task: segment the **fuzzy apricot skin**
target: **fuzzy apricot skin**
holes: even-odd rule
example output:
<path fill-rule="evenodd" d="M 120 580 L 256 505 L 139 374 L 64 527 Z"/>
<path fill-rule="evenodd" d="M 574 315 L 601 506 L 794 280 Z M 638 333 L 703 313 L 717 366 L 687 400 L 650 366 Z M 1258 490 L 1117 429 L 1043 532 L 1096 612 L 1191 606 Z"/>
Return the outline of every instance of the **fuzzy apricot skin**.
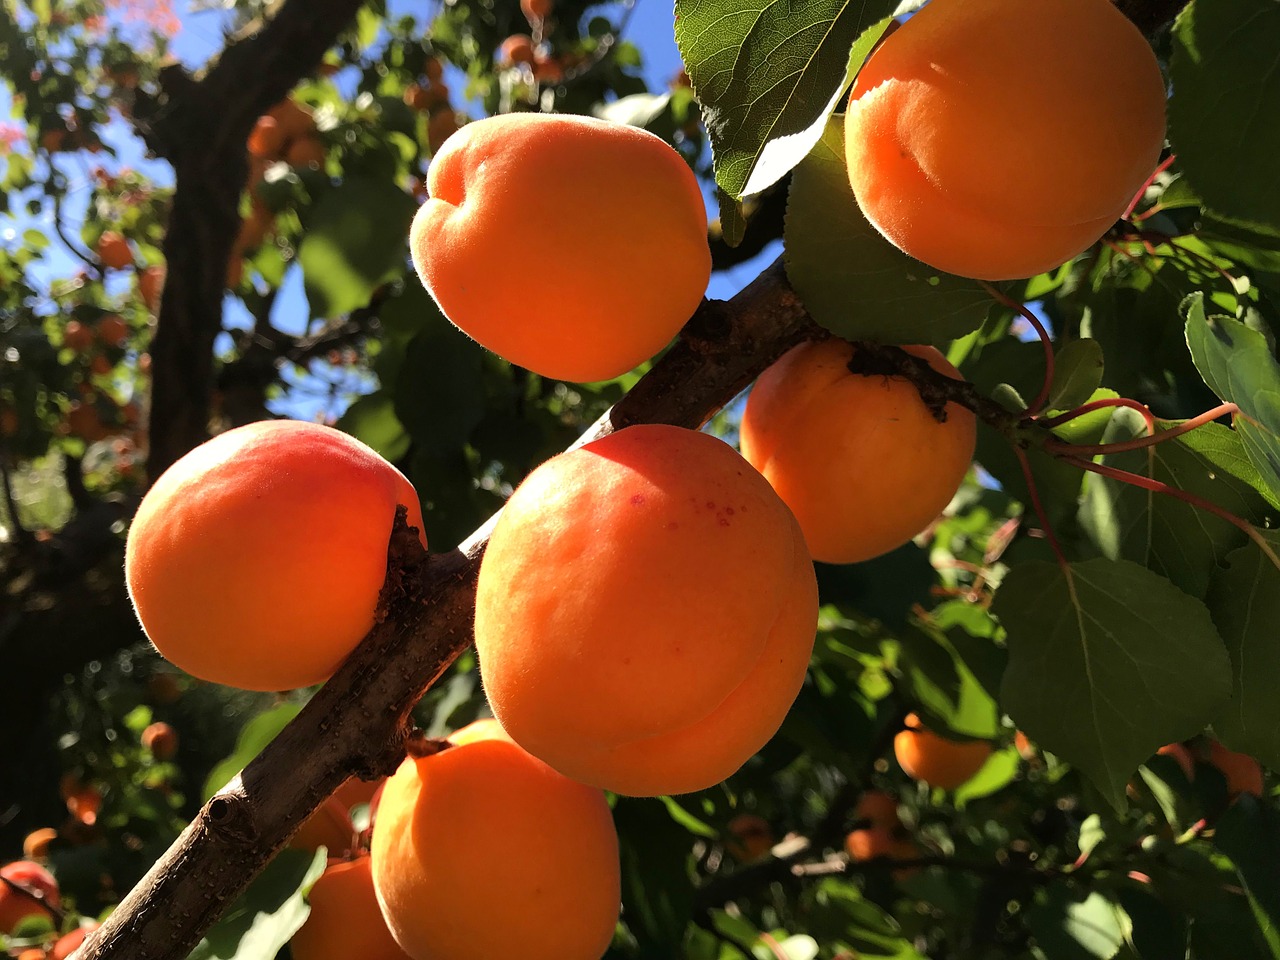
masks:
<path fill-rule="evenodd" d="M 289 942 L 293 960 L 349 960 L 357 957 L 361 960 L 412 960 L 394 939 L 383 917 L 374 892 L 370 857 L 366 855 L 350 861 L 332 860 L 312 887 L 308 896 L 311 911 L 306 921 Z"/>
<path fill-rule="evenodd" d="M 1117 220 L 1157 163 L 1165 135 L 1165 86 L 1156 58 L 1140 32 L 1107 0 L 934 0 L 884 40 L 857 76 L 845 118 L 846 156 L 851 183 L 863 213 L 896 247 L 940 270 L 963 276 L 994 280 L 1028 277 L 1054 268 L 1088 248 Z"/>
<path fill-rule="evenodd" d="M 659 352 L 677 333 L 701 301 L 711 272 L 705 208 L 698 182 L 683 159 L 661 139 L 639 128 L 578 116 L 517 113 L 471 122 L 447 139 L 433 160 L 428 173 L 429 198 L 419 211 L 411 227 L 410 244 L 417 273 L 446 316 L 472 338 L 509 361 L 548 377 L 581 382 L 617 377 Z"/>
<path fill-rule="evenodd" d="M 976 443 L 976 419 L 969 410 L 948 402 L 945 422 L 938 422 L 913 385 L 904 379 L 850 373 L 848 366 L 855 349 L 847 342 L 835 338 L 796 346 L 760 376 L 750 396 L 741 421 L 740 446 L 744 457 L 762 473 L 795 514 L 814 560 L 832 563 L 854 563 L 873 558 L 901 546 L 932 522 L 947 505 L 970 467 Z M 960 372 L 932 347 L 904 347 L 945 375 L 961 380 Z"/>
<path fill-rule="evenodd" d="M 776 732 L 803 682 L 814 638 L 817 604 L 814 571 L 795 520 L 767 483 L 727 445 L 705 434 L 664 425 L 635 425 L 552 459 L 530 474 L 510 498 L 494 530 L 479 572 L 475 632 L 482 676 L 493 711 L 517 742 L 567 776 L 614 792 L 642 796 L 697 791 L 729 777 Z"/>
<path fill-rule="evenodd" d="M 396 504 L 407 506 L 409 525 L 424 529 L 418 497 L 407 479 L 372 450 L 346 433 L 316 424 L 282 420 L 254 423 L 228 431 L 197 447 L 169 468 L 146 493 L 128 534 L 124 566 L 129 593 L 144 630 L 165 659 L 199 678 L 251 690 L 283 690 L 325 681 L 373 625 Z"/>
<path fill-rule="evenodd" d="M 617 837 L 603 793 L 565 778 L 515 744 L 494 720 L 481 720 L 452 735 L 448 749 L 428 757 L 406 759 L 384 786 L 372 845 L 373 877 L 379 902 L 394 937 L 414 960 L 490 960 L 517 952 L 523 960 L 598 960 L 607 950 L 615 928 L 620 906 L 620 871 Z"/>
<path fill-rule="evenodd" d="M 953 790 L 967 782 L 980 770 L 992 753 L 992 746 L 984 741 L 959 742 L 947 739 L 923 727 L 913 713 L 905 719 L 905 728 L 896 735 L 894 741 L 895 756 L 902 769 L 912 778 L 937 788 Z"/>

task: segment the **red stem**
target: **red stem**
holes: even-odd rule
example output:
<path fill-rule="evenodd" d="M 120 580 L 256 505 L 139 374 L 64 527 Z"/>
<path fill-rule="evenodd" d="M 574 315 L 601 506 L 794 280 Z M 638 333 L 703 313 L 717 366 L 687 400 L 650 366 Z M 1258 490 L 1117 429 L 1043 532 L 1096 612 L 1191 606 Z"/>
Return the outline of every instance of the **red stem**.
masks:
<path fill-rule="evenodd" d="M 1063 455 L 1060 459 L 1083 470 L 1154 492 L 1168 495 L 1212 514 L 1240 529 L 1257 545 L 1276 568 L 1280 570 L 1280 559 L 1267 541 L 1253 525 L 1217 505 L 1198 496 L 1168 485 L 1154 479 L 1078 457 Z"/>
<path fill-rule="evenodd" d="M 1044 449 L 1050 453 L 1083 456 L 1091 456 L 1115 454 L 1149 447 L 1168 441 L 1191 431 L 1222 416 L 1238 412 L 1237 404 L 1227 402 L 1194 418 L 1184 421 L 1177 426 L 1153 435 L 1121 442 L 1087 445 L 1069 443 L 1050 439 L 1045 442 Z"/>
<path fill-rule="evenodd" d="M 1135 410 L 1142 415 L 1146 423 L 1149 435 L 1155 432 L 1154 417 L 1149 408 L 1137 401 L 1127 398 L 1108 398 L 1090 402 L 1057 416 L 1037 421 L 1043 425 L 1050 428 L 1058 426 L 1099 409 L 1110 407 L 1124 407 Z"/>
<path fill-rule="evenodd" d="M 1176 159 L 1176 155 L 1170 153 L 1170 156 L 1160 163 L 1137 191 L 1122 215 L 1121 219 L 1127 221 L 1132 217 L 1134 211 L 1147 191 L 1159 175 L 1169 169 Z"/>
<path fill-rule="evenodd" d="M 986 281 L 979 281 L 983 288 L 998 302 L 1016 311 L 1036 330 L 1044 349 L 1046 370 L 1043 383 L 1039 395 L 1027 410 L 1022 415 L 1023 420 L 1033 417 L 1047 404 L 1054 376 L 1054 355 L 1052 343 L 1047 330 L 1041 322 L 1025 305 L 1010 298 Z"/>
<path fill-rule="evenodd" d="M 1032 505 L 1040 524 L 1055 555 L 1066 576 L 1070 579 L 1070 567 L 1050 523 L 1041 501 L 1030 463 L 1025 452 L 1021 447 L 1014 445 L 1013 449 L 1018 459 L 1027 484 Z"/>

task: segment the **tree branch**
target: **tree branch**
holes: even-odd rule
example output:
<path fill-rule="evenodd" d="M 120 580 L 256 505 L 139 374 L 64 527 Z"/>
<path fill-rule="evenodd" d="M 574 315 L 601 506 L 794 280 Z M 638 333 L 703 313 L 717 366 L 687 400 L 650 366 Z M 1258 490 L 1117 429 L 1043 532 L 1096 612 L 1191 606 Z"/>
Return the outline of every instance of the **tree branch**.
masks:
<path fill-rule="evenodd" d="M 172 162 L 177 183 L 164 248 L 168 272 L 152 346 L 153 376 L 148 474 L 152 479 L 206 438 L 213 385 L 213 341 L 220 330 L 226 271 L 239 226 L 238 203 L 248 172 L 245 143 L 258 116 L 280 100 L 317 65 L 362 4 L 360 0 L 289 0 L 258 34 L 229 46 L 204 78 L 195 82 L 178 68 L 170 68 L 162 76 L 164 93 L 149 108 L 139 126 L 151 147 Z"/>
<path fill-rule="evenodd" d="M 409 711 L 472 639 L 475 581 L 493 519 L 453 552 L 426 557 L 399 514 L 389 553 L 389 574 L 379 606 L 378 624 L 290 725 L 259 756 L 213 798 L 77 955 L 77 960 L 176 960 L 185 956 L 203 933 L 276 853 L 306 817 L 352 773 L 371 779 L 392 772 L 404 755 Z M 779 262 L 728 303 L 705 301 L 687 325 L 684 335 L 638 384 L 585 434 L 580 443 L 630 424 L 655 421 L 697 428 L 790 346 L 820 334 L 786 282 Z"/>

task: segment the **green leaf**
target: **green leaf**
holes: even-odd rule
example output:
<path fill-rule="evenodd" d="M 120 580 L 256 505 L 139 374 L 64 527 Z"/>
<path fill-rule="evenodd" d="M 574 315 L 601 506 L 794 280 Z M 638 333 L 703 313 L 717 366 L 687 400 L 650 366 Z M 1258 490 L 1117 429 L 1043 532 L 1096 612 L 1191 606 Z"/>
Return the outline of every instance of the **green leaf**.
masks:
<path fill-rule="evenodd" d="M 481 374 L 483 348 L 441 317 L 410 343 L 394 389 L 394 412 L 411 435 L 420 452 L 428 456 L 443 456 L 462 449 L 485 414 L 484 379 Z"/>
<path fill-rule="evenodd" d="M 676 0 L 675 37 L 698 100 L 711 141 L 717 183 L 728 195 L 740 197 L 762 191 L 796 166 L 822 134 L 824 124 L 856 70 L 889 22 L 876 23 L 892 11 L 893 0 L 811 0 L 803 4 L 776 2 L 762 4 L 745 0 Z"/>
<path fill-rule="evenodd" d="M 745 235 L 746 223 L 742 202 L 722 189 L 717 189 L 716 194 L 719 216 L 714 226 L 718 229 L 722 240 L 729 248 L 735 248 L 740 245 Z"/>
<path fill-rule="evenodd" d="M 1081 522 L 1105 557 L 1135 561 L 1166 577 L 1186 593 L 1203 598 L 1213 572 L 1225 561 L 1228 552 L 1245 543 L 1246 535 L 1231 523 L 1203 509 L 1173 497 L 1141 489 L 1130 484 L 1101 477 L 1090 477 L 1081 510 Z M 1254 486 L 1260 479 L 1247 458 L 1238 433 L 1220 424 L 1210 422 L 1187 434 L 1149 448 L 1105 457 L 1106 464 L 1154 479 L 1207 500 L 1250 522 L 1263 523 L 1273 511 Z M 1104 440 L 1128 439 L 1140 429 L 1141 418 L 1128 410 L 1117 414 Z"/>
<path fill-rule="evenodd" d="M 855 200 L 846 172 L 842 122 L 831 120 L 821 140 L 793 174 L 784 229 L 785 261 L 788 278 L 817 322 L 840 337 L 902 344 L 941 343 L 967 333 L 982 325 L 993 302 L 976 281 L 943 274 L 905 254 L 888 242 L 864 217 Z"/>
<path fill-rule="evenodd" d="M 1010 747 L 992 754 L 974 776 L 955 791 L 952 799 L 957 807 L 961 808 L 971 801 L 994 794 L 1005 787 L 1015 779 L 1021 766 L 1021 758 L 1016 748 Z"/>
<path fill-rule="evenodd" d="M 338 427 L 370 446 L 383 458 L 392 462 L 399 460 L 408 452 L 411 440 L 403 425 L 395 415 L 393 399 L 382 392 L 378 392 L 361 398 L 351 405 L 339 421 Z"/>
<path fill-rule="evenodd" d="M 214 766 L 205 781 L 203 799 L 208 800 L 263 750 L 301 710 L 301 705 L 294 703 L 281 703 L 262 712 L 249 721 L 241 730 L 232 754 Z"/>
<path fill-rule="evenodd" d="M 1230 748 L 1255 756 L 1273 768 L 1280 768 L 1280 583 L 1280 570 L 1253 541 L 1228 555 L 1226 567 L 1216 572 L 1205 600 L 1232 658 L 1232 700 L 1213 720 L 1214 730 Z M 1270 532 L 1264 535 L 1273 550 L 1280 550 L 1280 535 Z"/>
<path fill-rule="evenodd" d="M 1070 410 L 1084 403 L 1101 384 L 1104 367 L 1102 347 L 1097 341 L 1090 339 L 1079 339 L 1066 342 L 1055 354 L 1055 372 L 1048 399 L 1048 408 L 1054 410 Z"/>
<path fill-rule="evenodd" d="M 1046 891 L 1046 901 L 1029 911 L 1028 923 L 1044 956 L 1059 960 L 1111 960 L 1124 944 L 1131 930 L 1129 918 L 1119 904 L 1096 892 L 1079 901 L 1073 900 L 1071 891 L 1058 886 Z"/>
<path fill-rule="evenodd" d="M 1095 559 L 1070 565 L 1066 574 L 1059 565 L 1035 561 L 1013 569 L 998 589 L 992 610 L 1005 628 L 1010 658 L 1002 688 L 1002 704 L 1019 729 L 1047 750 L 1080 768 L 1118 810 L 1125 804 L 1124 791 L 1136 768 L 1162 745 L 1196 735 L 1225 701 L 1230 691 L 1230 663 L 1205 606 L 1149 570 L 1131 562 Z"/>
<path fill-rule="evenodd" d="M 307 220 L 305 233 L 297 255 L 304 272 L 305 288 L 313 317 L 333 317 L 367 304 L 375 288 L 403 273 L 409 226 L 417 207 L 412 198 L 389 182 L 353 176 L 319 200 Z"/>
<path fill-rule="evenodd" d="M 1169 135 L 1181 169 L 1210 208 L 1234 218 L 1280 228 L 1280 192 L 1275 189 L 1275 157 L 1280 154 L 1280 72 L 1280 4 L 1274 0 L 1194 0 L 1177 19 L 1173 31 L 1173 53 L 1170 69 L 1173 95 L 1169 105 Z"/>
<path fill-rule="evenodd" d="M 1280 957 L 1280 869 L 1280 812 L 1272 805 L 1262 803 L 1247 795 L 1239 798 L 1219 821 L 1214 832 L 1213 844 L 1230 857 L 1245 889 L 1262 935 L 1276 955 Z"/>
<path fill-rule="evenodd" d="M 1223 400 L 1236 403 L 1241 410 L 1234 423 L 1250 459 L 1261 475 L 1272 502 L 1280 502 L 1280 366 L 1276 362 L 1266 339 L 1261 333 L 1232 318 L 1206 315 L 1203 294 L 1197 293 L 1187 298 L 1183 305 L 1186 321 L 1186 338 L 1195 364 L 1208 386 Z"/>
<path fill-rule="evenodd" d="M 312 853 L 284 849 L 265 869 L 206 934 L 189 955 L 188 960 L 259 960 L 274 956 L 303 924 L 310 912 L 303 895 L 325 870 L 326 856 L 323 850 Z"/>
<path fill-rule="evenodd" d="M 694 891 L 688 874 L 688 864 L 693 842 L 692 835 L 672 819 L 662 803 L 656 800 L 620 797 L 614 809 L 614 818 L 619 836 L 622 871 L 623 903 L 628 925 L 640 944 L 642 957 L 676 957 L 693 911 Z"/>

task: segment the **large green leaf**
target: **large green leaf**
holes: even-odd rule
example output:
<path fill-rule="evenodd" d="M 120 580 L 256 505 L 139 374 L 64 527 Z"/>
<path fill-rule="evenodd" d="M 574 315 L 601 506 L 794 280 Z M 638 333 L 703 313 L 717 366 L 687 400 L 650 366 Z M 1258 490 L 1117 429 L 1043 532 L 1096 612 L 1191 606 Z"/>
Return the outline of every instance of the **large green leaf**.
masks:
<path fill-rule="evenodd" d="M 1265 337 L 1260 333 L 1229 317 L 1206 315 L 1202 293 L 1188 298 L 1183 307 L 1186 317 L 1186 337 L 1195 365 L 1210 388 L 1223 400 L 1236 403 L 1240 410 L 1234 424 L 1250 459 L 1261 475 L 1272 501 L 1280 500 L 1280 368 Z"/>
<path fill-rule="evenodd" d="M 614 818 L 619 834 L 622 875 L 623 904 L 628 924 L 639 945 L 639 956 L 656 960 L 677 955 L 693 912 L 694 893 L 687 867 L 695 837 L 674 820 L 659 800 L 620 797 L 614 810 Z"/>
<path fill-rule="evenodd" d="M 1109 960 L 1117 954 L 1132 930 L 1131 922 L 1120 904 L 1097 892 L 1091 893 L 1081 899 L 1076 899 L 1070 890 L 1060 885 L 1047 890 L 1045 901 L 1029 911 L 1028 924 L 1045 956 L 1058 960 Z"/>
<path fill-rule="evenodd" d="M 1017 726 L 1039 745 L 1080 768 L 1117 808 L 1123 807 L 1125 788 L 1139 764 L 1164 744 L 1196 735 L 1229 697 L 1231 664 L 1204 604 L 1174 587 L 1169 581 L 1136 564 L 1099 558 L 1062 567 L 1038 561 L 1013 568 L 998 589 L 993 608 L 1005 629 L 1010 659 L 1002 687 L 1002 704 Z"/>
<path fill-rule="evenodd" d="M 1229 856 L 1243 884 L 1262 935 L 1276 956 L 1280 957 L 1280 868 L 1280 814 L 1273 805 L 1256 802 L 1253 797 L 1243 796 L 1222 817 L 1214 832 L 1214 845 Z"/>
<path fill-rule="evenodd" d="M 857 204 L 846 172 L 842 122 L 831 120 L 818 143 L 792 176 L 784 233 L 787 276 L 816 321 L 840 337 L 902 344 L 942 343 L 978 328 L 993 302 L 977 281 L 946 275 L 896 249 L 865 219 Z"/>
<path fill-rule="evenodd" d="M 417 207 L 412 198 L 388 181 L 353 176 L 323 197 L 311 211 L 297 256 L 304 272 L 305 287 L 313 317 L 333 317 L 367 304 L 374 289 L 403 272 L 409 226 Z"/>
<path fill-rule="evenodd" d="M 1231 702 L 1213 719 L 1214 730 L 1231 748 L 1256 756 L 1270 766 L 1280 769 L 1280 570 L 1255 542 L 1251 542 L 1228 555 L 1226 567 L 1215 574 L 1205 600 L 1232 659 L 1233 686 Z M 1274 551 L 1280 551 L 1280 535 L 1271 532 L 1265 536 Z"/>
<path fill-rule="evenodd" d="M 1100 477 L 1090 477 L 1081 511 L 1082 524 L 1106 557 L 1135 561 L 1170 579 L 1181 591 L 1203 598 L 1214 570 L 1225 561 L 1227 553 L 1244 543 L 1247 536 L 1235 526 L 1205 510 L 1175 498 Z M 1192 432 L 1149 448 L 1106 457 L 1106 464 L 1151 478 L 1203 498 L 1253 523 L 1263 523 L 1272 511 L 1255 486 L 1260 479 L 1247 458 L 1237 432 L 1212 422 Z M 1128 411 L 1117 415 L 1105 441 L 1128 439 L 1139 416 Z"/>
<path fill-rule="evenodd" d="M 260 960 L 274 956 L 303 924 L 311 911 L 303 896 L 325 869 L 325 856 L 322 850 L 313 854 L 285 849 L 275 858 L 207 933 L 190 954 L 188 960 Z"/>
<path fill-rule="evenodd" d="M 718 185 L 735 198 L 762 191 L 796 166 L 822 134 L 823 125 L 852 76 L 883 31 L 894 5 L 893 0 L 812 0 L 801 5 L 779 0 L 761 3 L 754 0 L 676 0 L 675 37 L 687 71 L 702 107 L 712 146 Z"/>
<path fill-rule="evenodd" d="M 360 398 L 351 405 L 339 421 L 339 427 L 367 444 L 386 460 L 394 462 L 407 454 L 411 440 L 395 413 L 393 399 L 385 393 L 380 391 Z"/>
<path fill-rule="evenodd" d="M 1169 107 L 1170 139 L 1182 170 L 1210 208 L 1234 218 L 1280 229 L 1280 192 L 1277 188 L 1275 161 L 1280 151 L 1280 25 L 1280 3 L 1275 0 L 1194 0 L 1178 18 L 1173 31 L 1173 55 L 1170 69 L 1173 93 Z"/>

